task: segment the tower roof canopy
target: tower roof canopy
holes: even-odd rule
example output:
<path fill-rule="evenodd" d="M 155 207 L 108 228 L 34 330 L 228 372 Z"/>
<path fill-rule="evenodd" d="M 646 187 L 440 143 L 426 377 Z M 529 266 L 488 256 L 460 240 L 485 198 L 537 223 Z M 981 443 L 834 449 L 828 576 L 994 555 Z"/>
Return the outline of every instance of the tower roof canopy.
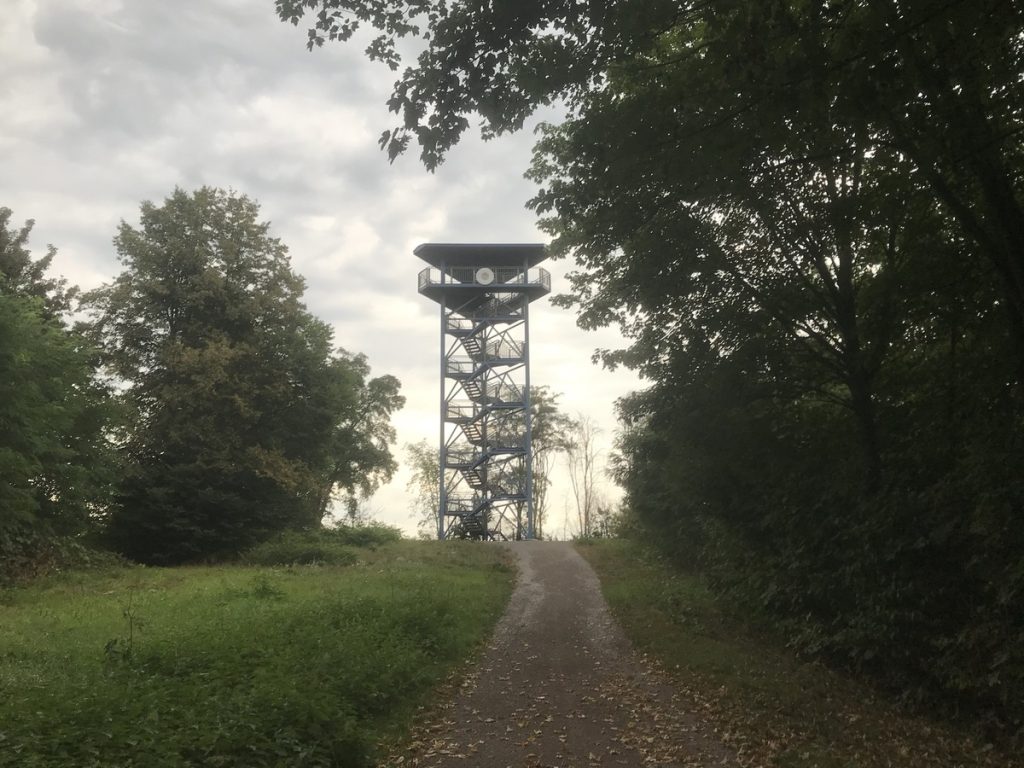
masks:
<path fill-rule="evenodd" d="M 525 262 L 529 268 L 548 258 L 544 244 L 536 243 L 519 244 L 481 243 L 422 243 L 414 249 L 414 254 L 434 267 L 439 269 L 445 266 L 514 266 Z"/>

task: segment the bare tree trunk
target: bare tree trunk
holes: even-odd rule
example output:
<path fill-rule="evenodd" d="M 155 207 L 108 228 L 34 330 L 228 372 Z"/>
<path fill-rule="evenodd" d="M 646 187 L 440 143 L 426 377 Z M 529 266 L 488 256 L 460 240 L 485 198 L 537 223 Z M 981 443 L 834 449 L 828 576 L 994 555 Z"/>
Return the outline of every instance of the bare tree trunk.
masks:
<path fill-rule="evenodd" d="M 596 494 L 596 469 L 598 458 L 596 439 L 600 432 L 593 420 L 581 414 L 573 424 L 571 431 L 571 438 L 566 451 L 570 482 L 576 507 L 580 535 L 584 537 L 591 535 L 592 519 Z"/>

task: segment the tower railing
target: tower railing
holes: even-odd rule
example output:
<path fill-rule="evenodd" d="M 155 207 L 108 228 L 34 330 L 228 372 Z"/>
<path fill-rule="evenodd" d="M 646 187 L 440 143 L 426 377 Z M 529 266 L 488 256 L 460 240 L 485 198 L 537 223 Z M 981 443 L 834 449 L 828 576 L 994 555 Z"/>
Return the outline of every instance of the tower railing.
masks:
<path fill-rule="evenodd" d="M 525 449 L 525 441 L 521 441 L 517 444 L 511 445 L 498 444 L 490 446 L 482 453 L 471 446 L 449 449 L 446 460 L 448 467 L 478 467 L 497 456 L 517 455 L 522 453 Z"/>
<path fill-rule="evenodd" d="M 470 401 L 463 401 L 447 402 L 445 410 L 445 419 L 454 423 L 463 423 L 477 420 L 484 417 L 495 410 L 513 408 L 524 408 L 523 400 L 505 400 L 495 399 L 482 406 Z"/>
<path fill-rule="evenodd" d="M 489 368 L 497 365 L 506 366 L 517 362 L 522 359 L 520 355 L 512 357 L 487 356 L 480 359 L 465 358 L 447 360 L 445 369 L 447 377 L 455 379 L 476 378 Z"/>
<path fill-rule="evenodd" d="M 549 271 L 543 268 L 532 268 L 524 271 L 521 267 L 492 267 L 493 281 L 486 285 L 489 289 L 500 292 L 503 287 L 536 286 L 550 290 L 551 280 Z M 443 285 L 454 286 L 478 286 L 477 271 L 474 267 L 451 267 L 443 271 L 438 269 L 428 267 L 420 271 L 418 278 L 418 289 L 421 290 L 426 287 Z"/>
<path fill-rule="evenodd" d="M 467 336 L 459 338 L 463 349 L 472 360 L 494 359 L 515 360 L 523 357 L 525 350 L 525 342 L 514 341 L 503 337 L 484 341 L 476 336 Z"/>

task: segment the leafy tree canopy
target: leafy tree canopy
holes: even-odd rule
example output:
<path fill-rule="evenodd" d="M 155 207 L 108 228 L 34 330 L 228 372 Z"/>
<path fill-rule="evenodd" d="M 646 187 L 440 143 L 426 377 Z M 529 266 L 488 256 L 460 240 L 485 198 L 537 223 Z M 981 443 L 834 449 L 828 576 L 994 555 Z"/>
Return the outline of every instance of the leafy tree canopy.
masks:
<path fill-rule="evenodd" d="M 904 156 L 1000 275 L 1019 360 L 1024 361 L 1024 212 L 1019 184 L 1021 112 L 1024 58 L 1019 6 L 1002 0 L 912 0 L 751 1 L 567 0 L 430 3 L 422 0 L 276 0 L 278 15 L 295 24 L 312 15 L 309 46 L 348 39 L 361 24 L 379 32 L 367 51 L 370 57 L 398 67 L 397 41 L 414 36 L 425 46 L 415 63 L 400 75 L 388 104 L 402 122 L 382 135 L 381 143 L 394 158 L 416 138 L 425 166 L 435 168 L 477 115 L 484 137 L 518 129 L 537 107 L 561 101 L 582 119 L 602 121 L 609 83 L 625 77 L 642 86 L 657 87 L 680 118 L 679 130 L 648 146 L 654 164 L 664 155 L 676 167 L 691 156 L 672 152 L 680 138 L 714 152 L 722 130 L 738 125 L 749 127 L 743 144 L 729 146 L 739 161 L 756 158 L 779 130 L 827 131 L 836 126 L 866 131 Z M 705 183 L 724 176 L 730 167 L 719 165 Z M 666 79 L 685 84 L 685 88 L 664 87 Z M 644 112 L 630 115 L 642 124 Z"/>
<path fill-rule="evenodd" d="M 56 251 L 51 247 L 45 257 L 34 261 L 27 246 L 32 222 L 17 231 L 9 228 L 10 209 L 0 209 L 0 557 L 8 565 L 20 558 L 30 558 L 42 538 L 57 533 L 79 533 L 104 512 L 115 473 L 106 431 L 113 414 L 104 388 L 93 381 L 94 352 L 84 339 L 66 328 L 60 316 L 73 292 L 62 279 L 49 278 L 46 273 Z"/>
<path fill-rule="evenodd" d="M 93 314 L 88 329 L 104 350 L 105 360 L 137 417 L 123 440 L 130 473 L 110 526 L 111 534 L 127 554 L 147 561 L 182 561 L 242 548 L 280 529 L 319 525 L 336 490 L 366 493 L 393 471 L 389 415 L 403 403 L 394 377 L 369 378 L 365 357 L 333 351 L 331 328 L 310 314 L 302 303 L 303 280 L 291 270 L 286 248 L 259 219 L 259 205 L 245 196 L 204 187 L 191 194 L 178 189 L 159 206 L 144 202 L 138 228 L 123 222 L 114 241 L 125 270 L 113 281 L 84 297 Z"/>
<path fill-rule="evenodd" d="M 15 230 L 10 225 L 12 210 L 0 206 L 0 292 L 10 295 L 31 296 L 42 300 L 46 312 L 52 317 L 68 310 L 71 302 L 77 293 L 77 288 L 68 286 L 64 278 L 53 278 L 46 275 L 57 250 L 51 245 L 44 256 L 34 260 L 26 247 L 35 221 L 29 220 L 19 229 Z"/>

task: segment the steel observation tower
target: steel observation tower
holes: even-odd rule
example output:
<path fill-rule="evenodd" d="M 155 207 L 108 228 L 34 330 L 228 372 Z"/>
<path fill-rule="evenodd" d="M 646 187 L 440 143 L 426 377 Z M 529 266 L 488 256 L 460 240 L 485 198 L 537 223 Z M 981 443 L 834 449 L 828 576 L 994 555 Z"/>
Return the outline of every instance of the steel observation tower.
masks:
<path fill-rule="evenodd" d="M 440 491 L 437 538 L 531 539 L 535 536 L 532 494 L 529 352 L 529 304 L 550 292 L 550 274 L 536 265 L 548 257 L 543 244 L 513 244 L 425 243 L 414 249 L 415 255 L 431 265 L 419 273 L 418 292 L 441 305 Z"/>

